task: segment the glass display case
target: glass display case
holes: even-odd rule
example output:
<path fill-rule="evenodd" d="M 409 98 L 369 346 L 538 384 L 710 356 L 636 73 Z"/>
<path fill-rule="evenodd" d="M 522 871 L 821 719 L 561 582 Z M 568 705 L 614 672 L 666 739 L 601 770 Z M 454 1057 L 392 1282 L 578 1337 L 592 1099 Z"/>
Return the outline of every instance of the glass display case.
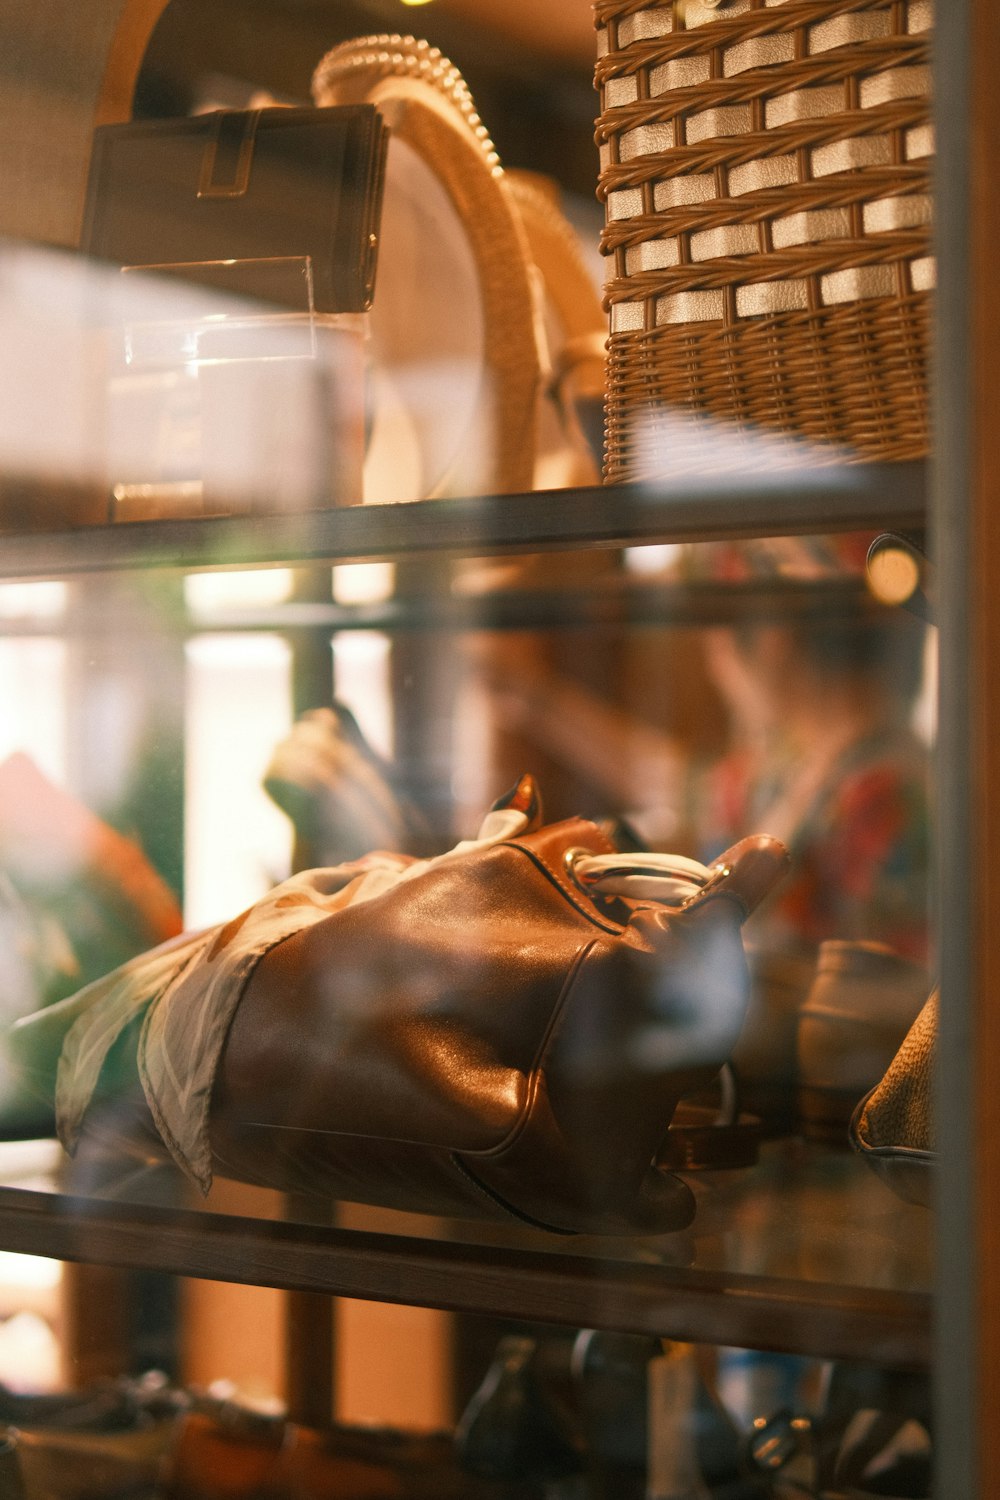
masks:
<path fill-rule="evenodd" d="M 601 484 L 594 445 L 594 310 L 601 298 L 588 6 L 536 25 L 486 6 L 284 5 L 253 30 L 220 2 L 211 41 L 193 5 L 92 0 L 71 13 L 53 0 L 0 22 L 23 69 L 20 108 L 0 103 L 12 192 L 1 217 L 0 486 L 0 916 L 6 936 L 0 1159 L 0 1251 L 51 1267 L 48 1293 L 20 1291 L 16 1258 L 0 1310 L 43 1303 L 52 1347 L 31 1376 L 0 1360 L 0 1409 L 27 1492 L 51 1460 L 55 1495 L 82 1451 L 28 1404 L 40 1389 L 121 1390 L 147 1414 L 110 1448 L 143 1494 L 208 1495 L 216 1439 L 231 1479 L 250 1450 L 285 1451 L 274 1494 L 317 1495 L 392 1471 L 402 1494 L 541 1496 L 987 1495 L 1000 1458 L 988 1421 L 995 1359 L 991 978 L 992 565 L 989 226 L 995 216 L 986 61 L 1000 45 L 980 5 L 936 16 L 938 144 L 933 457 L 891 462 L 760 443 L 736 464 L 724 421 L 699 430 L 699 464 Z M 308 104 L 308 71 L 335 42 L 414 19 L 466 72 L 496 147 L 450 73 L 449 115 L 419 93 L 428 51 L 378 36 L 344 83 L 328 58 L 316 84 L 325 105 L 375 103 L 390 125 L 374 300 L 350 319 L 351 371 L 261 372 L 177 338 L 184 316 L 120 307 L 122 270 L 76 252 L 93 125 L 140 117 Z M 902 1131 L 911 1177 L 872 1170 L 863 1104 L 898 1060 L 911 1025 L 940 986 L 935 1150 Z M 199 484 L 168 509 L 114 512 L 116 444 L 155 463 L 157 485 Z M 117 389 L 135 330 L 168 330 L 172 365 L 130 366 L 127 410 Z M 284 363 L 273 326 L 258 320 L 249 364 Z M 235 454 L 214 508 L 198 464 Z M 753 858 L 791 861 L 771 892 L 739 841 L 757 837 Z M 121 1440 L 153 1423 L 162 1446 L 138 1459 Z M 229 316 L 214 300 L 190 320 L 201 337 Z M 539 876 L 485 874 L 513 851 Z M 610 979 L 577 982 L 607 948 Z M 316 504 L 317 464 L 340 475 Z M 91 1449 L 113 1428 L 80 1419 Z M 400 1448 L 431 1427 L 441 1448 Z M 189 443 L 194 387 L 203 448 Z M 271 506 L 260 474 L 288 482 Z M 58 100 L 61 144 L 44 137 Z"/>

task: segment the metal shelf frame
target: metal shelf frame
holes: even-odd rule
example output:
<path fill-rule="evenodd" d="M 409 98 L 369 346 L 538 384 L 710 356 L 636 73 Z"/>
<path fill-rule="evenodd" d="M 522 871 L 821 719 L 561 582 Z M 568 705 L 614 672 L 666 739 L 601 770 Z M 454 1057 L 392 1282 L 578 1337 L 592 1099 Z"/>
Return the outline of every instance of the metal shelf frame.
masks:
<path fill-rule="evenodd" d="M 482 556 L 591 547 L 620 547 L 652 542 L 683 542 L 886 529 L 920 530 L 925 522 L 927 466 L 916 462 L 892 465 L 832 465 L 741 479 L 731 474 L 670 485 L 629 484 L 531 493 L 353 507 L 298 513 L 134 522 L 61 531 L 0 534 L 0 579 L 68 578 L 82 574 L 160 568 L 184 570 L 303 565 L 311 563 L 410 559 L 436 555 Z"/>

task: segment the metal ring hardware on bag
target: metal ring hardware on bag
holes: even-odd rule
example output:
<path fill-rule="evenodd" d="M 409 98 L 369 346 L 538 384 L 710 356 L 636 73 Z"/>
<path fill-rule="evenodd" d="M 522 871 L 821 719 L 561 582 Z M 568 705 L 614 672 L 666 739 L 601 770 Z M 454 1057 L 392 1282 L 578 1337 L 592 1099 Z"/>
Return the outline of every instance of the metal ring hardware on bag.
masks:
<path fill-rule="evenodd" d="M 730 873 L 728 866 L 718 864 L 710 867 L 684 856 L 660 853 L 595 855 L 583 848 L 571 847 L 564 855 L 565 868 L 576 885 L 590 895 L 652 900 L 676 910 L 683 910 L 702 898 Z"/>

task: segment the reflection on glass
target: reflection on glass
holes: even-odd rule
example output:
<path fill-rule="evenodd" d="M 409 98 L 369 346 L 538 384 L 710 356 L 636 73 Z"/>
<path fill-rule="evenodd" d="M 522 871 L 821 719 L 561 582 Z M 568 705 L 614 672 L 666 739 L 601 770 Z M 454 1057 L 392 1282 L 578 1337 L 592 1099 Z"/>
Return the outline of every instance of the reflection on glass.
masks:
<path fill-rule="evenodd" d="M 287 569 L 273 569 L 191 574 L 184 578 L 184 592 L 186 604 L 193 615 L 203 617 L 231 611 L 278 604 L 289 598 L 292 587 L 292 572 Z"/>
<path fill-rule="evenodd" d="M 391 670 L 391 648 L 389 639 L 379 632 L 355 631 L 339 635 L 333 642 L 334 682 L 337 699 L 353 712 L 367 740 L 381 756 L 391 759 L 393 752 L 393 715 L 390 674 Z"/>
<path fill-rule="evenodd" d="M 0 617 L 6 619 L 45 620 L 58 618 L 66 609 L 68 589 L 66 584 L 54 581 L 0 584 Z"/>
<path fill-rule="evenodd" d="M 391 597 L 395 588 L 395 564 L 378 562 L 338 565 L 332 569 L 332 595 L 338 604 L 349 605 L 381 602 Z"/>
<path fill-rule="evenodd" d="M 68 756 L 67 645 L 64 639 L 46 637 L 0 641 L 0 699 L 4 706 L 0 721 L 0 760 L 16 752 L 25 752 L 44 771 L 59 783 L 65 780 Z"/>
<path fill-rule="evenodd" d="M 359 500 L 364 420 L 364 316 L 274 313 L 263 304 L 154 273 L 125 273 L 42 249 L 5 246 L 0 257 L 0 309 L 6 338 L 0 368 L 0 462 L 8 483 L 50 486 L 52 493 L 37 492 L 38 515 L 18 514 L 19 528 L 50 526 L 57 498 L 67 523 L 173 514 L 305 509 Z"/>
<path fill-rule="evenodd" d="M 206 635 L 195 638 L 187 646 L 185 778 L 185 921 L 192 930 L 232 916 L 257 898 L 287 871 L 290 855 L 290 832 L 286 821 L 266 797 L 260 785 L 271 749 L 290 724 L 289 647 L 278 637 L 252 634 L 240 636 Z M 252 716 L 247 713 L 247 702 L 255 704 Z"/>
<path fill-rule="evenodd" d="M 738 477 L 741 486 L 807 483 L 817 470 L 835 469 L 837 480 L 849 488 L 853 482 L 850 467 L 853 456 L 849 448 L 833 443 L 816 443 L 790 432 L 688 411 L 663 404 L 642 410 L 634 418 L 634 477 L 645 480 L 659 490 L 676 483 L 685 487 L 709 487 Z"/>

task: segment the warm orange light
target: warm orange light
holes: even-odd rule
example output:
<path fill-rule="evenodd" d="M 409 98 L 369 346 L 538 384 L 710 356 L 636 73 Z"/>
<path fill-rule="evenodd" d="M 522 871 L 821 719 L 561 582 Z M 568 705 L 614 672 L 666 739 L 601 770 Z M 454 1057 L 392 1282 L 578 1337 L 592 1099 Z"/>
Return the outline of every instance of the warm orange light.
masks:
<path fill-rule="evenodd" d="M 913 595 L 920 583 L 920 568 L 917 560 L 912 553 L 901 547 L 886 546 L 868 558 L 867 571 L 869 587 L 877 599 L 886 604 L 903 604 Z"/>

